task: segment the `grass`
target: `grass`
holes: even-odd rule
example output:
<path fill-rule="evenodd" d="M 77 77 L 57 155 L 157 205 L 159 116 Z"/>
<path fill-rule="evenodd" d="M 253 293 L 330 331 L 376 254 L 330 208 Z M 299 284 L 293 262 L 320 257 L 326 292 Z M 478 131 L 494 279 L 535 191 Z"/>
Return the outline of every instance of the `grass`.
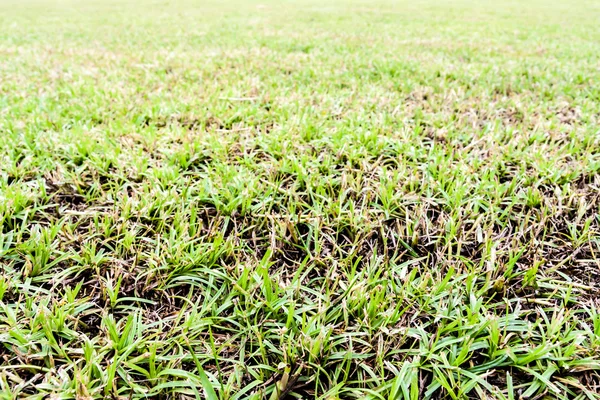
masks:
<path fill-rule="evenodd" d="M 600 390 L 600 314 L 599 308 L 600 200 L 600 8 L 595 1 L 387 1 L 189 1 L 1 1 L 0 7 L 0 398 L 245 399 L 598 399 Z"/>

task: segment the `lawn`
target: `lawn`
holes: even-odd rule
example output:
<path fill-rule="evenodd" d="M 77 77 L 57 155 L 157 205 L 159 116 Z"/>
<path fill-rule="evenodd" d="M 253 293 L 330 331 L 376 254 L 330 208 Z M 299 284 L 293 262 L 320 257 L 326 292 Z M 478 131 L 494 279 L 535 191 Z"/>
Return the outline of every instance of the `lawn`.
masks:
<path fill-rule="evenodd" d="M 600 4 L 596 1 L 374 0 L 222 1 L 161 0 L 0 0 L 0 399 L 385 399 L 600 399 L 600 90 Z"/>

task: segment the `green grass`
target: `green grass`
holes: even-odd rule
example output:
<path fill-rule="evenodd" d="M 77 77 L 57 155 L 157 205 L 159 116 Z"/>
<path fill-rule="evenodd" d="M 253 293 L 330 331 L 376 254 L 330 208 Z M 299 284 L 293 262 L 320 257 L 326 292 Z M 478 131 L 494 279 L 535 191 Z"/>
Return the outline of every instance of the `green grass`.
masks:
<path fill-rule="evenodd" d="M 18 398 L 337 399 L 596 399 L 600 397 L 600 285 L 600 7 L 596 1 L 431 1 L 203 1 L 3 0 L 0 7 L 0 399 Z"/>

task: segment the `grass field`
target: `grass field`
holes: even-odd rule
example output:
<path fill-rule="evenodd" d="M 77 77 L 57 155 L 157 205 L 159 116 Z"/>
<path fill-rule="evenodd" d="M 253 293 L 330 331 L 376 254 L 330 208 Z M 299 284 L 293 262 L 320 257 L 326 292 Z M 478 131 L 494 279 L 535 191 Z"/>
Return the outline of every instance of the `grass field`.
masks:
<path fill-rule="evenodd" d="M 600 399 L 600 24 L 600 5 L 597 1 L 369 0 L 231 1 L 0 0 L 0 398 L 77 399 L 458 399 Z"/>

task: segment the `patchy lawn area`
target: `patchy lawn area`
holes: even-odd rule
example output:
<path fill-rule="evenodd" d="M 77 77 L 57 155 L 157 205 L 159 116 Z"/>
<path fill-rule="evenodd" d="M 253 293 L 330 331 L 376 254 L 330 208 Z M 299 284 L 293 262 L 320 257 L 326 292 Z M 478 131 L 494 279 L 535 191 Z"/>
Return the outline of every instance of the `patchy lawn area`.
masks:
<path fill-rule="evenodd" d="M 600 285 L 600 4 L 596 1 L 362 0 L 277 1 L 5 0 L 0 4 L 0 398 L 48 399 L 466 399 L 598 399 L 600 390 Z"/>

